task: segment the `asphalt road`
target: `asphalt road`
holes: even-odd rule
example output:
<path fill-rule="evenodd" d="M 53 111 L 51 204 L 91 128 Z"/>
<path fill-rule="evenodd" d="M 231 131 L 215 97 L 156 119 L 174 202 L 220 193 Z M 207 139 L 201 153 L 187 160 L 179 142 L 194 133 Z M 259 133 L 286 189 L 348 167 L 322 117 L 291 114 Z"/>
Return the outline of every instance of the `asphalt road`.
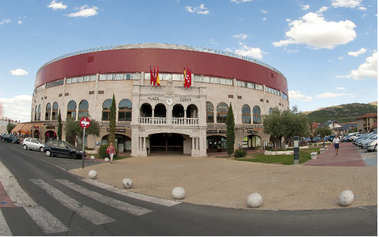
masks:
<path fill-rule="evenodd" d="M 6 202 L 0 202 L 0 235 L 8 234 L 13 235 L 377 235 L 377 207 L 346 208 L 342 209 L 307 211 L 280 211 L 242 210 L 195 205 L 183 203 L 171 206 L 165 206 L 124 196 L 92 185 L 58 167 L 62 163 L 66 165 L 72 161 L 63 158 L 59 161 L 46 157 L 42 153 L 24 150 L 18 145 L 0 143 L 0 162 L 15 176 L 8 175 L 5 169 L 0 169 L 0 181 L 10 197 L 17 198 L 16 207 L 5 207 Z M 15 179 L 20 184 L 20 188 L 11 180 Z"/>

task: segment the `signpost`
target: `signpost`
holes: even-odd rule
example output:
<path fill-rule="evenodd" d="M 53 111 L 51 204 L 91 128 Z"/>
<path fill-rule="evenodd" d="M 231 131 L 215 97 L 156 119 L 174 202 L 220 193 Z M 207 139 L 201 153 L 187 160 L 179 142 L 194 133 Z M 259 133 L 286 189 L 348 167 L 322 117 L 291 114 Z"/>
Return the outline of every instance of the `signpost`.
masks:
<path fill-rule="evenodd" d="M 299 136 L 294 136 L 294 164 L 299 164 Z"/>
<path fill-rule="evenodd" d="M 87 117 L 82 117 L 80 120 L 80 125 L 83 129 L 83 133 L 82 146 L 82 168 L 84 168 L 84 160 L 85 144 L 85 133 L 86 127 L 87 129 L 90 125 L 90 119 Z"/>

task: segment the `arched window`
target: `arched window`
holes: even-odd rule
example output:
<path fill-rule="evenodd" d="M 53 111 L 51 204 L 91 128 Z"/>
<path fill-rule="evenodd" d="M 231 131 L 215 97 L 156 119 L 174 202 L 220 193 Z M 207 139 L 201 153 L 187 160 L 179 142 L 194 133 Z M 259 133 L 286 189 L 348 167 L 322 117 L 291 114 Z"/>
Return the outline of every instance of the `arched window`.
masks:
<path fill-rule="evenodd" d="M 173 107 L 172 113 L 172 117 L 179 118 L 177 117 L 182 118 L 184 117 L 184 107 L 180 104 L 175 104 Z"/>
<path fill-rule="evenodd" d="M 253 111 L 253 123 L 256 124 L 260 124 L 261 122 L 261 111 L 259 106 L 254 106 Z"/>
<path fill-rule="evenodd" d="M 242 111 L 242 123 L 245 124 L 251 124 L 251 113 L 250 106 L 246 104 L 244 106 L 243 104 Z"/>
<path fill-rule="evenodd" d="M 34 120 L 37 121 L 37 112 L 38 114 L 37 109 L 37 105 L 35 106 L 34 115 Z"/>
<path fill-rule="evenodd" d="M 118 116 L 118 120 L 121 121 L 131 121 L 132 119 L 132 102 L 128 99 L 124 99 L 120 101 L 118 108 L 119 109 Z"/>
<path fill-rule="evenodd" d="M 89 109 L 89 105 L 87 100 L 82 100 L 79 104 L 78 118 L 79 120 L 83 117 L 88 117 L 89 113 L 88 114 Z"/>
<path fill-rule="evenodd" d="M 154 108 L 154 117 L 166 117 L 166 108 L 164 104 L 161 103 L 157 104 Z"/>
<path fill-rule="evenodd" d="M 196 105 L 192 104 L 187 106 L 186 115 L 187 118 L 198 118 L 198 110 Z"/>
<path fill-rule="evenodd" d="M 102 111 L 102 120 L 105 121 L 109 121 L 110 119 L 110 112 L 112 104 L 112 99 L 108 99 L 103 102 Z"/>
<path fill-rule="evenodd" d="M 217 123 L 225 123 L 226 121 L 226 119 L 228 111 L 228 106 L 227 104 L 222 102 L 218 104 L 216 109 L 217 111 Z"/>
<path fill-rule="evenodd" d="M 206 102 L 207 116 L 207 123 L 214 123 L 214 107 L 212 103 L 208 101 Z"/>
<path fill-rule="evenodd" d="M 38 119 L 40 122 L 41 118 L 41 105 L 38 105 Z"/>
<path fill-rule="evenodd" d="M 67 106 L 67 119 L 70 118 L 74 120 L 76 120 L 76 102 L 72 100 L 70 101 L 69 102 Z"/>
<path fill-rule="evenodd" d="M 57 120 L 58 118 L 58 104 L 59 103 L 55 102 L 53 104 L 52 116 L 52 120 Z"/>
<path fill-rule="evenodd" d="M 49 102 L 46 106 L 45 115 L 45 120 L 50 120 L 51 110 L 51 105 Z"/>
<path fill-rule="evenodd" d="M 152 108 L 150 104 L 146 103 L 144 103 L 140 108 L 140 117 L 152 117 Z"/>

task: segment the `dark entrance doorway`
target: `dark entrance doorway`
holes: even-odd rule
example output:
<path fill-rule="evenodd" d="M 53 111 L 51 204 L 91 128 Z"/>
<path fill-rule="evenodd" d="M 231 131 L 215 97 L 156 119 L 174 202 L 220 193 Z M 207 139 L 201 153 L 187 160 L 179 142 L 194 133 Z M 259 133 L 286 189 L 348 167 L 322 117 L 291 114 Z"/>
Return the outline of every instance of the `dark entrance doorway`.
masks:
<path fill-rule="evenodd" d="M 151 153 L 158 152 L 171 152 L 176 153 L 183 154 L 183 146 L 184 140 L 183 135 L 179 134 L 171 133 L 160 133 L 158 134 L 153 134 L 149 136 L 150 147 L 150 151 Z"/>
<path fill-rule="evenodd" d="M 222 136 L 216 135 L 212 136 L 208 136 L 207 138 L 207 142 L 208 146 L 207 152 L 221 152 L 226 151 L 226 138 Z"/>
<path fill-rule="evenodd" d="M 57 136 L 55 132 L 50 130 L 48 131 L 46 131 L 45 134 L 45 142 L 49 141 L 50 140 L 56 140 Z"/>

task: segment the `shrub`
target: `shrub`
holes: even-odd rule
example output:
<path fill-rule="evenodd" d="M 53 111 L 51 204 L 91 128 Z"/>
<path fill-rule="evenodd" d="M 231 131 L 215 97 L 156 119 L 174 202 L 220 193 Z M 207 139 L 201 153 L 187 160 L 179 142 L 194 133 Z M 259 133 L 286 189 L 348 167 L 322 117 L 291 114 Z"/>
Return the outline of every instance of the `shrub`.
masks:
<path fill-rule="evenodd" d="M 235 150 L 234 155 L 234 157 L 238 158 L 243 157 L 245 157 L 247 153 L 246 152 L 246 151 L 242 149 L 237 149 L 239 150 Z"/>
<path fill-rule="evenodd" d="M 98 150 L 98 155 L 100 158 L 104 158 L 108 156 L 106 152 L 107 148 L 107 145 L 105 144 L 103 145 L 101 145 Z"/>

